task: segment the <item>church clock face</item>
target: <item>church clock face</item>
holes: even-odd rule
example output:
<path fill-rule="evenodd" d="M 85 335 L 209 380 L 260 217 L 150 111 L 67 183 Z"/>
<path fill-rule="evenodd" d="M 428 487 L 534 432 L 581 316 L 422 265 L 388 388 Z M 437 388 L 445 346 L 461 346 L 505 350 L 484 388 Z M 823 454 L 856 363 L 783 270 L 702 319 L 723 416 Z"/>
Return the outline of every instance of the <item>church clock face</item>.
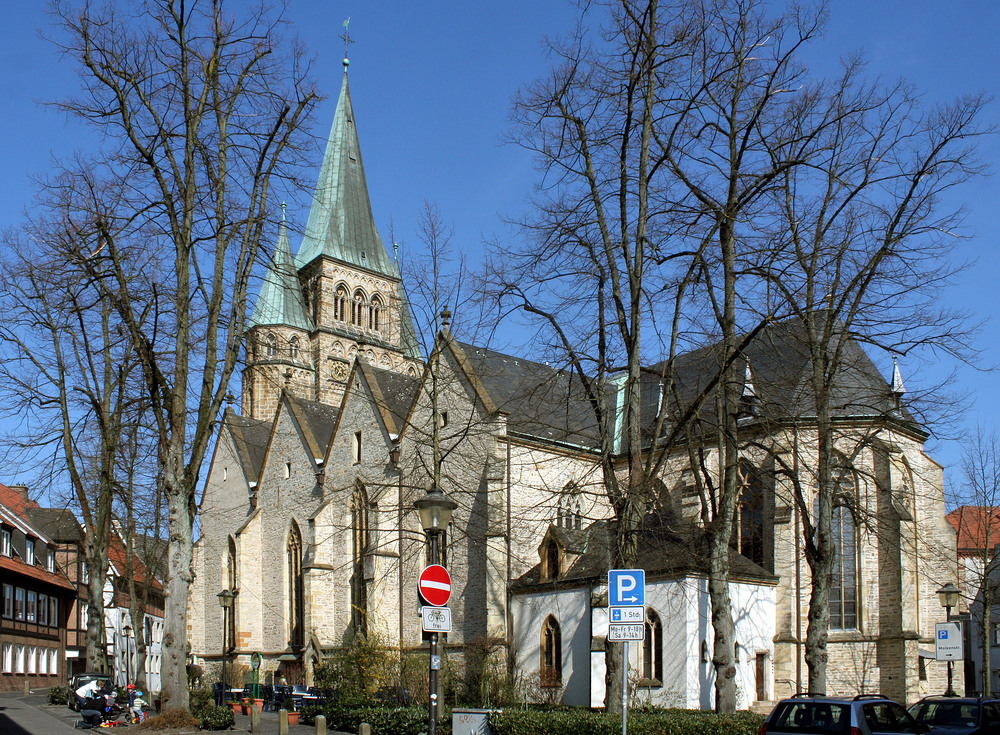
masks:
<path fill-rule="evenodd" d="M 332 374 L 333 378 L 340 381 L 344 381 L 347 379 L 349 372 L 349 367 L 348 363 L 339 360 L 333 362 L 332 369 Z"/>

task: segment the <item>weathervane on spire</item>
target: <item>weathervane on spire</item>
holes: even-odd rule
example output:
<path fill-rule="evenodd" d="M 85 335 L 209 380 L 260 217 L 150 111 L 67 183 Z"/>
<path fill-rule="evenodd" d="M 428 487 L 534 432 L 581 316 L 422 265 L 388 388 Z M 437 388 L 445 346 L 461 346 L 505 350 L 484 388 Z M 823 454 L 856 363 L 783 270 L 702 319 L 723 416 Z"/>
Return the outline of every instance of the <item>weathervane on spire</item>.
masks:
<path fill-rule="evenodd" d="M 343 62 L 345 73 L 349 64 L 349 45 L 354 42 L 349 35 L 349 29 L 350 17 L 343 22 L 344 32 L 340 37 L 344 40 L 345 46 L 345 52 Z"/>

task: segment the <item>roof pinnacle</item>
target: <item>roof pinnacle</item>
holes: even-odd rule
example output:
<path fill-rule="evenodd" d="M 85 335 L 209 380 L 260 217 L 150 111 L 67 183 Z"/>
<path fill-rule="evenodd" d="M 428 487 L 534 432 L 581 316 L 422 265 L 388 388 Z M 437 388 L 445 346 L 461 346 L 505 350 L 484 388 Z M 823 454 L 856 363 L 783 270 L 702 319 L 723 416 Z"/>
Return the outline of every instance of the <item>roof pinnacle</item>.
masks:
<path fill-rule="evenodd" d="M 350 61 L 349 60 L 349 45 L 353 42 L 349 35 L 349 29 L 350 17 L 343 22 L 344 32 L 340 37 L 344 40 L 345 46 L 345 50 L 343 62 L 344 70 L 346 75 Z"/>

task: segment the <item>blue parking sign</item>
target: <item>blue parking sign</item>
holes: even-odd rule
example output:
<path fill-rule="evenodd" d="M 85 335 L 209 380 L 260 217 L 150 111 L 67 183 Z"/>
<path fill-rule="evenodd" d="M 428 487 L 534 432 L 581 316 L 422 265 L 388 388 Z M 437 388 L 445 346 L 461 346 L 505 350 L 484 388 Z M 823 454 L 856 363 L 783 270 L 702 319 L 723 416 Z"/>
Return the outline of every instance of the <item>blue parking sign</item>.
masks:
<path fill-rule="evenodd" d="M 608 574 L 609 588 L 609 607 L 644 606 L 645 587 L 645 573 L 643 569 L 633 569 L 631 570 L 610 570 Z"/>

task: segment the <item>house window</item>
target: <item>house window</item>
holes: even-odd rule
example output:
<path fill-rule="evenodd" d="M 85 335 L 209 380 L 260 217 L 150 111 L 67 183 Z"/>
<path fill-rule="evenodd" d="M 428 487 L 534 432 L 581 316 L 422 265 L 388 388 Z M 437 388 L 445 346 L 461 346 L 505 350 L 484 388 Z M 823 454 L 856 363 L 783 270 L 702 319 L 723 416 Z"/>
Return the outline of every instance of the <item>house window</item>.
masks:
<path fill-rule="evenodd" d="M 55 558 L 55 554 L 53 550 L 49 550 L 47 553 L 46 562 L 46 567 L 47 571 L 54 573 L 56 570 Z"/>
<path fill-rule="evenodd" d="M 37 666 L 37 650 L 35 646 L 27 646 L 27 674 L 35 674 Z"/>
<path fill-rule="evenodd" d="M 15 612 L 14 617 L 18 620 L 25 620 L 25 590 L 21 588 L 15 588 Z"/>
<path fill-rule="evenodd" d="M 44 675 L 48 673 L 48 649 L 44 647 L 40 647 L 38 650 L 37 667 L 38 673 Z"/>
<path fill-rule="evenodd" d="M 22 644 L 16 644 L 14 651 L 14 673 L 25 673 L 25 646 Z"/>
<path fill-rule="evenodd" d="M 14 618 L 14 587 L 9 584 L 3 584 L 2 591 L 3 597 L 2 606 L 2 616 L 6 618 Z"/>
<path fill-rule="evenodd" d="M 995 622 L 990 626 L 992 627 L 991 642 L 991 646 L 1000 646 L 1000 623 Z"/>
<path fill-rule="evenodd" d="M 12 557 L 12 540 L 11 531 L 7 528 L 0 530 L 0 554 L 7 557 Z"/>
<path fill-rule="evenodd" d="M 561 640 L 561 631 L 558 621 L 550 614 L 544 622 L 542 629 L 540 675 L 540 684 L 544 687 L 553 687 L 561 685 L 562 667 Z"/>
<path fill-rule="evenodd" d="M 59 625 L 59 603 L 58 598 L 54 597 L 49 597 L 49 625 L 55 627 Z M 83 609 L 85 613 L 88 608 L 84 605 Z"/>
<path fill-rule="evenodd" d="M 642 667 L 643 677 L 651 686 L 653 681 L 661 685 L 663 680 L 662 655 L 662 625 L 658 614 L 650 609 L 646 613 L 645 632 L 645 637 L 642 644 Z"/>
<path fill-rule="evenodd" d="M 12 673 L 13 669 L 13 643 L 2 643 L 2 659 L 0 659 L 0 669 L 4 673 Z"/>
<path fill-rule="evenodd" d="M 85 584 L 89 583 L 89 569 L 86 562 L 81 562 L 81 581 Z"/>
<path fill-rule="evenodd" d="M 25 546 L 25 563 L 32 567 L 35 563 L 35 541 L 32 539 L 26 539 Z"/>
<path fill-rule="evenodd" d="M 358 431 L 354 433 L 353 442 L 353 460 L 355 464 L 360 464 L 362 459 L 362 431 Z"/>
<path fill-rule="evenodd" d="M 27 593 L 27 597 L 26 618 L 27 622 L 35 622 L 37 613 L 37 593 L 30 589 Z"/>
<path fill-rule="evenodd" d="M 49 649 L 48 653 L 49 657 L 49 671 L 50 675 L 57 676 L 59 675 L 58 666 L 58 649 Z"/>
<path fill-rule="evenodd" d="M 831 578 L 830 605 L 830 629 L 850 630 L 858 628 L 857 601 L 857 590 L 856 527 L 852 510 L 848 505 L 841 503 L 834 508 L 832 522 L 832 534 L 835 547 L 833 572 Z"/>
<path fill-rule="evenodd" d="M 42 625 L 48 625 L 48 615 L 49 599 L 47 595 L 43 594 L 38 594 L 38 622 Z"/>

